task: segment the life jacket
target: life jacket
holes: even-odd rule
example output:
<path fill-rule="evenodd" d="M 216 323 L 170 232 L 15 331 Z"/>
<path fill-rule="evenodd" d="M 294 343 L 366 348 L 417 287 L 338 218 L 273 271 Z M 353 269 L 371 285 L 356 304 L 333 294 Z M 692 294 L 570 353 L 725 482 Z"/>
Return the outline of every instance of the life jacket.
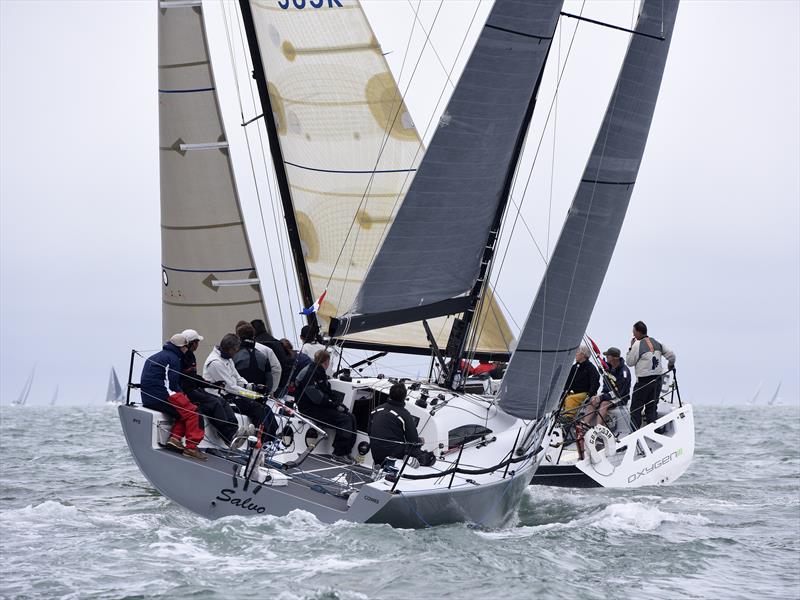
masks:
<path fill-rule="evenodd" d="M 254 348 L 241 348 L 234 357 L 234 363 L 239 374 L 250 383 L 267 385 L 266 370 L 267 358 Z"/>

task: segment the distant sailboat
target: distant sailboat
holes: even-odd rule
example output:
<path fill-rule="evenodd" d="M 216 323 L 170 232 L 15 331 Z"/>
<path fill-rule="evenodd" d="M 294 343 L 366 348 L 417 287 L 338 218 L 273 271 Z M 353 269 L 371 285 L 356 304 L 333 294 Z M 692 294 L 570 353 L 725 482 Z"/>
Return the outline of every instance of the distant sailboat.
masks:
<path fill-rule="evenodd" d="M 54 406 L 56 404 L 58 397 L 58 393 L 59 389 L 58 384 L 55 389 L 52 398 L 51 396 L 50 406 Z"/>
<path fill-rule="evenodd" d="M 33 369 L 28 377 L 24 386 L 20 394 L 16 400 L 11 403 L 14 405 L 22 406 L 25 405 L 31 390 L 32 384 L 36 369 L 36 365 L 34 365 Z"/>
<path fill-rule="evenodd" d="M 125 400 L 124 394 L 117 375 L 113 366 L 110 373 L 106 398 L 106 404 L 118 405 L 123 403 Z"/>
<path fill-rule="evenodd" d="M 782 383 L 782 381 L 780 381 L 773 395 L 769 401 L 768 400 L 768 405 L 773 406 L 779 398 L 779 394 Z"/>
<path fill-rule="evenodd" d="M 763 382 L 761 383 L 760 383 L 755 393 L 749 402 L 752 405 L 756 404 L 757 400 L 759 396 L 763 386 Z"/>

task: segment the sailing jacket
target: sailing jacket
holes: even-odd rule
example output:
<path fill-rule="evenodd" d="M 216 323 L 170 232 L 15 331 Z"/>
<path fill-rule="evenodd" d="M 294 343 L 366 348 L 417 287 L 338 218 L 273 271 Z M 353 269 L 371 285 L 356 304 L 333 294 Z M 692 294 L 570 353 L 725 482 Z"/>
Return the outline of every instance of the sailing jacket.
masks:
<path fill-rule="evenodd" d="M 675 363 L 676 357 L 675 353 L 659 342 L 651 337 L 646 336 L 640 340 L 635 340 L 632 344 L 627 353 L 626 360 L 626 364 L 631 367 L 635 367 L 635 374 L 637 378 L 661 375 L 665 372 L 661 364 L 661 357 L 667 358 L 669 370 L 673 368 Z"/>
<path fill-rule="evenodd" d="M 408 454 L 414 454 L 414 449 L 419 450 L 420 440 L 413 418 L 406 408 L 404 401 L 397 402 L 391 400 L 377 407 L 371 414 L 371 419 L 369 429 L 371 451 L 376 464 L 382 463 L 384 459 L 390 456 L 400 458 Z"/>
<path fill-rule="evenodd" d="M 163 401 L 169 397 L 170 393 L 165 385 L 165 379 L 168 379 L 169 390 L 173 392 L 183 392 L 180 384 L 182 352 L 179 348 L 170 342 L 166 342 L 161 351 L 149 357 L 146 361 L 142 371 L 140 381 L 143 406 L 163 410 Z"/>
<path fill-rule="evenodd" d="M 212 350 L 204 363 L 203 372 L 203 376 L 207 381 L 218 382 L 224 382 L 225 390 L 231 393 L 235 393 L 246 391 L 246 387 L 248 383 L 238 372 L 235 367 L 234 361 L 230 358 L 223 358 L 220 352 L 219 347 L 215 346 Z M 210 389 L 209 392 L 219 395 L 219 392 L 215 389 Z"/>
<path fill-rule="evenodd" d="M 282 367 L 275 354 L 268 346 L 255 342 L 253 348 L 248 348 L 243 345 L 233 359 L 238 372 L 242 375 L 248 375 L 244 377 L 251 383 L 258 383 L 267 385 L 271 394 L 277 389 L 282 375 Z M 256 364 L 251 364 L 254 359 Z"/>
<path fill-rule="evenodd" d="M 292 365 L 292 360 L 279 340 L 275 338 L 266 331 L 256 336 L 255 341 L 269 348 L 275 355 L 281 367 L 281 372 L 278 385 L 278 389 L 284 388 L 287 382 Z M 274 381 L 274 373 L 273 378 Z"/>
<path fill-rule="evenodd" d="M 575 362 L 570 371 L 567 378 L 564 389 L 564 393 L 588 393 L 589 396 L 594 396 L 597 392 L 599 388 L 599 375 L 597 370 L 589 360 L 585 360 L 581 363 Z"/>
<path fill-rule="evenodd" d="M 301 411 L 306 413 L 313 412 L 318 408 L 330 408 L 334 406 L 330 384 L 325 369 L 320 365 L 310 363 L 297 375 L 296 384 L 295 397 Z"/>
<path fill-rule="evenodd" d="M 622 360 L 616 369 L 609 364 L 608 374 L 603 379 L 603 392 L 601 395 L 601 400 L 611 401 L 618 397 L 623 405 L 627 405 L 629 398 L 631 383 L 631 378 L 629 369 Z M 612 381 L 614 388 L 610 387 L 608 379 L 613 377 Z"/>

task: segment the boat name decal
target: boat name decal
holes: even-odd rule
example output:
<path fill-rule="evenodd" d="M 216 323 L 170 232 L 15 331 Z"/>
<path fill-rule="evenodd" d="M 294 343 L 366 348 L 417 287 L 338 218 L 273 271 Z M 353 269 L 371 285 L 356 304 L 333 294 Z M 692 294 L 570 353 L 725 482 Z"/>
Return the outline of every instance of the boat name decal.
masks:
<path fill-rule="evenodd" d="M 322 8 L 327 3 L 328 8 L 332 8 L 336 6 L 343 8 L 343 6 L 339 0 L 278 0 L 277 4 L 282 9 L 286 10 L 292 5 L 298 9 L 306 8 L 307 5 L 313 8 Z"/>
<path fill-rule="evenodd" d="M 656 461 L 651 465 L 629 476 L 627 482 L 631 483 L 668 463 L 675 458 L 680 457 L 683 453 L 682 447 L 679 449 L 664 457 Z"/>
<path fill-rule="evenodd" d="M 380 501 L 370 496 L 364 495 L 364 499 L 371 502 L 378 504 L 380 503 Z"/>
<path fill-rule="evenodd" d="M 232 489 L 222 489 L 216 499 L 223 502 L 229 502 L 231 505 L 238 506 L 246 510 L 253 511 L 259 514 L 263 514 L 266 510 L 266 508 L 252 502 L 252 498 L 248 497 L 243 499 L 235 496 L 236 491 Z"/>

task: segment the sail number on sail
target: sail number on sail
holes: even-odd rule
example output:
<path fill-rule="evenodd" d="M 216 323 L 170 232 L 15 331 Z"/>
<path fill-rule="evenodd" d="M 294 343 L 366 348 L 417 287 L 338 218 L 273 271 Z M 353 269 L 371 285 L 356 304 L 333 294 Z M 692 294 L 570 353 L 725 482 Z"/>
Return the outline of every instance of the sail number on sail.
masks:
<path fill-rule="evenodd" d="M 322 8 L 327 3 L 328 8 L 333 8 L 334 6 L 343 7 L 339 0 L 278 0 L 277 5 L 283 9 L 288 9 L 292 5 L 298 9 L 303 9 L 307 5 L 313 8 Z"/>

